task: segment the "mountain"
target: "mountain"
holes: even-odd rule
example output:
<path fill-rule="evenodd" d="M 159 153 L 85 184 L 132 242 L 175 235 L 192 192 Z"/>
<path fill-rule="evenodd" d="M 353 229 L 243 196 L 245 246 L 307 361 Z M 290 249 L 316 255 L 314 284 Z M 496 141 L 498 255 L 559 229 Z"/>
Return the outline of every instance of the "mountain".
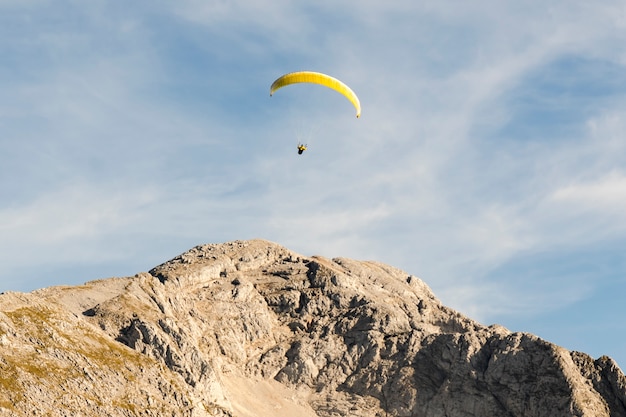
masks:
<path fill-rule="evenodd" d="M 594 359 L 583 353 L 570 351 L 528 333 L 513 333 L 498 325 L 484 326 L 441 304 L 423 280 L 388 265 L 341 258 L 306 257 L 261 239 L 199 246 L 155 268 L 132 277 L 103 279 L 78 286 L 52 287 L 28 293 L 11 292 L 0 295 L 0 416 L 231 416 L 235 417 L 426 416 L 433 417 L 512 416 L 626 416 L 626 377 L 610 357 Z"/>

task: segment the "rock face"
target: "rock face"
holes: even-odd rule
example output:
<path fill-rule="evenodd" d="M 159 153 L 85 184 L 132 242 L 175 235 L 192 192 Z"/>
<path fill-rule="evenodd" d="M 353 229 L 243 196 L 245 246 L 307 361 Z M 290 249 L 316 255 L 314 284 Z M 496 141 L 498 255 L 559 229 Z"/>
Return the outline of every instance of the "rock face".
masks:
<path fill-rule="evenodd" d="M 484 326 L 442 305 L 422 280 L 384 264 L 338 258 L 304 257 L 268 241 L 254 240 L 199 246 L 149 271 L 132 277 L 101 280 L 74 287 L 54 287 L 27 294 L 7 293 L 0 295 L 0 416 L 285 416 L 425 416 L 440 417 L 501 416 L 626 416 L 626 378 L 611 358 L 594 359 L 583 353 L 571 352 L 528 333 L 512 333 L 500 326 Z"/>

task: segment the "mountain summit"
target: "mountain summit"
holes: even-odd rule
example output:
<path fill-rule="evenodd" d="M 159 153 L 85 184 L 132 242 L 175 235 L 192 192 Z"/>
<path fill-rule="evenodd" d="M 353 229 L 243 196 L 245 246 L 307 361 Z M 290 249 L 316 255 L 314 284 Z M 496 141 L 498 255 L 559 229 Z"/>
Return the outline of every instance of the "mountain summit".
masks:
<path fill-rule="evenodd" d="M 81 286 L 53 287 L 29 293 L 5 293 L 0 296 L 0 416 L 230 416 L 234 417 L 427 416 L 431 417 L 542 416 L 626 417 L 626 377 L 609 356 L 595 360 L 583 353 L 570 351 L 527 333 L 513 333 L 498 325 L 484 326 L 441 304 L 426 284 L 416 277 L 388 265 L 341 258 L 305 257 L 268 241 L 252 240 L 199 246 L 153 269 L 130 277 L 93 281 Z"/>

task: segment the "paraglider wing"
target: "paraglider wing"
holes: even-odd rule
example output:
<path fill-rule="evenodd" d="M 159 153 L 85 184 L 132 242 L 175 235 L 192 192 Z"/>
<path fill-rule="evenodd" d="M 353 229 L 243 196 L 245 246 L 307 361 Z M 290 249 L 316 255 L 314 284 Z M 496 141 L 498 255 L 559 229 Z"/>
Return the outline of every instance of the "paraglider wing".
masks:
<path fill-rule="evenodd" d="M 356 110 L 356 117 L 359 118 L 361 113 L 361 109 L 360 102 L 357 96 L 346 84 L 335 78 L 322 73 L 307 71 L 300 71 L 286 74 L 280 77 L 273 82 L 270 88 L 270 96 L 272 96 L 275 91 L 285 86 L 298 83 L 312 83 L 321 85 L 327 87 L 336 91 L 343 95 L 352 103 Z"/>

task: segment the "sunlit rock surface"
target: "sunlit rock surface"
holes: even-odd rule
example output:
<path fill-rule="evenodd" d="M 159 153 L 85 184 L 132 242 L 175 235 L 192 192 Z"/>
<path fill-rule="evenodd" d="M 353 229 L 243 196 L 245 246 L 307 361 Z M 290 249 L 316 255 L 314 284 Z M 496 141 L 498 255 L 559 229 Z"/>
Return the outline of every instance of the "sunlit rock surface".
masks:
<path fill-rule="evenodd" d="M 53 287 L 29 293 L 7 293 L 0 295 L 0 416 L 305 416 L 425 416 L 440 417 L 503 416 L 626 416 L 626 379 L 613 360 L 572 352 L 527 333 L 512 333 L 500 326 L 484 326 L 441 304 L 422 280 L 382 263 L 301 256 L 269 241 L 253 240 L 199 246 L 155 268 L 132 277 L 100 280 L 74 287 Z"/>

